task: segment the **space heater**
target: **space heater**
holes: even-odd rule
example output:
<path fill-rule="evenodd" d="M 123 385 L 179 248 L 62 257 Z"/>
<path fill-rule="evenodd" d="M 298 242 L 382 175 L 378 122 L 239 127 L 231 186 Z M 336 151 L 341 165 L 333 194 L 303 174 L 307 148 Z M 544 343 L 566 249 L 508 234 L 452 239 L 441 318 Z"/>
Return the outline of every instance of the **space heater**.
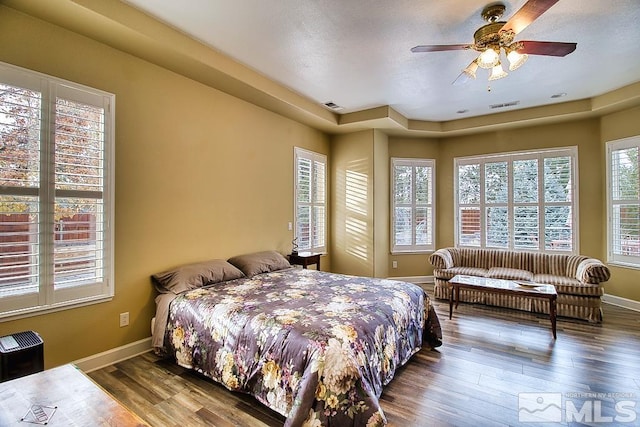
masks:
<path fill-rule="evenodd" d="M 35 331 L 26 331 L 0 337 L 0 382 L 2 382 L 43 371 L 44 367 L 43 348 L 43 340 Z"/>

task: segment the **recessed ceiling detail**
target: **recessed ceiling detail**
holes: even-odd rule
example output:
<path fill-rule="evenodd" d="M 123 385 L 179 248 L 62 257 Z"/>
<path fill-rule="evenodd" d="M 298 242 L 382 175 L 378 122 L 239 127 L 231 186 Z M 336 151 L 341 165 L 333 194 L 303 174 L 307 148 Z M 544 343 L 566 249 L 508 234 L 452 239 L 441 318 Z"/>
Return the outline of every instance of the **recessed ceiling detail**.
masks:
<path fill-rule="evenodd" d="M 229 88 L 220 88 L 250 101 L 280 99 L 280 105 L 266 107 L 323 129 L 352 128 L 369 110 L 385 107 L 395 110 L 390 128 L 427 129 L 452 129 L 446 122 L 454 120 L 456 129 L 468 119 L 469 126 L 476 126 L 478 116 L 503 112 L 487 109 L 488 105 L 520 100 L 520 104 L 508 111 L 530 109 L 535 117 L 554 115 L 569 110 L 586 114 L 594 109 L 601 110 L 603 103 L 621 106 L 636 102 L 640 77 L 640 6 L 639 0 L 619 0 L 612 2 L 597 0 L 559 0 L 539 18 L 516 36 L 515 40 L 558 40 L 578 43 L 576 51 L 564 58 L 530 54 L 526 64 L 506 78 L 491 82 L 491 92 L 479 81 L 467 86 L 452 86 L 451 82 L 479 53 L 472 49 L 420 55 L 411 53 L 409 48 L 418 42 L 441 43 L 458 42 L 474 43 L 473 33 L 486 23 L 480 14 L 490 0 L 403 0 L 396 2 L 381 0 L 353 0 L 338 2 L 326 0 L 285 0 L 274 2 L 223 0 L 193 0 L 185 3 L 172 0 L 124 0 L 104 9 L 97 2 L 58 0 L 70 8 L 104 15 L 105 32 L 96 26 L 85 29 L 87 34 L 125 50 L 166 67 L 171 58 L 176 57 L 175 72 L 189 72 L 179 55 L 187 56 L 198 66 L 211 67 L 212 73 L 194 69 L 191 78 L 205 78 L 220 86 L 227 81 L 214 76 L 223 73 L 260 93 L 242 94 L 243 87 L 229 82 Z M 42 18 L 52 14 L 57 20 L 78 20 L 69 24 L 69 29 L 85 28 L 87 20 L 48 8 L 49 1 L 26 2 L 9 0 L 2 4 L 28 12 L 40 7 Z M 502 20 L 510 20 L 529 0 L 498 0 L 506 7 Z M 137 25 L 145 20 L 132 15 L 131 5 L 166 25 L 164 30 L 154 26 Z M 137 48 L 125 36 L 140 35 L 140 44 L 153 42 L 166 53 Z M 337 113 L 322 104 L 328 101 L 344 106 L 339 117 L 357 112 L 348 120 L 335 120 Z M 107 33 L 106 26 L 115 21 L 124 33 Z M 480 119 L 482 123 L 492 123 L 500 118 L 488 117 Z M 550 95 L 564 92 L 568 95 L 560 99 L 551 99 Z M 198 46 L 194 48 L 182 38 L 186 35 Z M 208 45 L 213 53 L 209 59 L 204 50 Z M 470 110 L 463 116 L 456 112 L 462 109 Z M 371 119 L 361 126 L 371 125 Z"/>

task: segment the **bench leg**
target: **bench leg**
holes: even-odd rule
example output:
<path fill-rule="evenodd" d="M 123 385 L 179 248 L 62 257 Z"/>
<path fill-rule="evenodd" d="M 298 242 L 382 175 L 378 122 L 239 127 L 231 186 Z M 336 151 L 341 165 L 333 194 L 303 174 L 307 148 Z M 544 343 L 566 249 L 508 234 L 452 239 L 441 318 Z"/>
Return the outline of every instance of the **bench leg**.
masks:
<path fill-rule="evenodd" d="M 550 318 L 552 327 L 553 339 L 557 339 L 556 325 L 557 313 L 557 297 L 555 294 L 550 300 Z"/>
<path fill-rule="evenodd" d="M 449 304 L 449 319 L 452 319 L 452 315 L 454 300 L 454 296 L 455 286 L 450 284 Z"/>

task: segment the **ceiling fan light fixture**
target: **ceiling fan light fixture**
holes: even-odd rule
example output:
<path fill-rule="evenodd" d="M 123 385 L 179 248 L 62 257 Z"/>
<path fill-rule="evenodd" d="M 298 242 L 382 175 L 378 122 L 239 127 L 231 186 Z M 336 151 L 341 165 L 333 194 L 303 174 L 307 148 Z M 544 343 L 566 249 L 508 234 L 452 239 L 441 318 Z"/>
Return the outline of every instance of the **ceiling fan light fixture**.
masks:
<path fill-rule="evenodd" d="M 510 64 L 508 70 L 513 71 L 520 67 L 526 62 L 528 58 L 528 54 L 521 54 L 514 50 L 509 50 L 508 55 L 507 53 L 507 58 Z"/>
<path fill-rule="evenodd" d="M 476 62 L 481 68 L 488 69 L 495 67 L 499 62 L 499 53 L 494 50 L 493 48 L 489 47 L 480 54 Z"/>
<path fill-rule="evenodd" d="M 491 81 L 500 79 L 505 77 L 509 74 L 504 71 L 500 62 L 498 60 L 498 62 L 492 69 L 488 80 Z"/>
<path fill-rule="evenodd" d="M 474 61 L 462 71 L 464 72 L 463 73 L 470 77 L 475 79 L 476 77 L 476 72 L 478 68 L 478 62 Z"/>

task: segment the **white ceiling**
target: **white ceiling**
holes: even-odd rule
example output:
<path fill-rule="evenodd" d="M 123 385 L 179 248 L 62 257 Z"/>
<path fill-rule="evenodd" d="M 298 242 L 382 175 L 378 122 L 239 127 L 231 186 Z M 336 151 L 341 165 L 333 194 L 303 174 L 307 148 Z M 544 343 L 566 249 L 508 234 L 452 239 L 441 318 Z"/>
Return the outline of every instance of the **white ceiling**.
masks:
<path fill-rule="evenodd" d="M 515 40 L 577 42 L 577 50 L 564 58 L 531 55 L 528 62 L 505 78 L 489 83 L 487 70 L 478 70 L 478 78 L 460 86 L 450 84 L 477 55 L 474 51 L 452 51 L 429 53 L 410 53 L 410 47 L 423 44 L 451 44 L 472 43 L 474 30 L 485 24 L 480 14 L 488 0 L 186 0 L 125 0 L 131 5 L 206 44 L 275 81 L 320 104 L 331 101 L 344 108 L 341 114 L 387 105 L 409 119 L 429 121 L 446 121 L 504 111 L 595 97 L 640 80 L 640 0 L 561 0 L 517 36 Z M 507 10 L 501 20 L 506 20 L 524 5 L 528 0 L 503 0 Z M 492 110 L 489 105 L 520 101 L 516 107 Z M 554 99 L 550 96 L 565 92 L 565 97 Z"/>

